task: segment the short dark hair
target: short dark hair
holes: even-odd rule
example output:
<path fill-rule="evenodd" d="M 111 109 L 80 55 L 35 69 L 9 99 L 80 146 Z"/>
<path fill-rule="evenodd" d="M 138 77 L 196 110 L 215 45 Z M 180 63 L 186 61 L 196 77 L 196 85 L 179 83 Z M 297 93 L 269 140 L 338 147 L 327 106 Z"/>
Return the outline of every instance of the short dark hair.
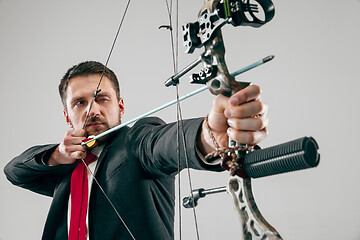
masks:
<path fill-rule="evenodd" d="M 86 61 L 75 65 L 69 69 L 68 70 L 61 80 L 59 86 L 59 93 L 64 107 L 66 110 L 66 92 L 70 79 L 75 77 L 82 76 L 86 76 L 84 77 L 94 74 L 102 74 L 105 68 L 104 76 L 106 76 L 111 82 L 116 93 L 116 97 L 120 100 L 120 89 L 118 80 L 114 72 L 108 68 L 103 65 L 102 63 L 94 61 Z"/>

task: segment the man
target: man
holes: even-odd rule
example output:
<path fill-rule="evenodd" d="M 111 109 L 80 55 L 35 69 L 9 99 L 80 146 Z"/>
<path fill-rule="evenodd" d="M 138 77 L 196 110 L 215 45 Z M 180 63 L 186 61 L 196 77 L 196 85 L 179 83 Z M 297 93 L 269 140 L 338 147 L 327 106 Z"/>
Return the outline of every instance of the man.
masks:
<path fill-rule="evenodd" d="M 44 228 L 43 239 L 167 239 L 173 239 L 174 207 L 174 177 L 178 171 L 177 136 L 176 123 L 168 124 L 157 118 L 147 118 L 139 121 L 132 127 L 123 128 L 110 135 L 99 139 L 95 148 L 91 149 L 81 145 L 82 140 L 91 135 L 97 135 L 119 124 L 124 113 L 124 104 L 120 94 L 118 81 L 115 75 L 110 69 L 106 70 L 100 86 L 101 91 L 97 95 L 90 109 L 90 106 L 104 66 L 97 62 L 83 62 L 69 69 L 60 82 L 59 90 L 64 109 L 64 115 L 67 123 L 72 129 L 68 131 L 60 143 L 32 147 L 11 161 L 5 168 L 5 174 L 12 183 L 38 193 L 53 197 L 53 199 Z M 189 164 L 191 168 L 221 171 L 219 165 L 203 158 L 206 154 L 214 150 L 213 140 L 208 129 L 221 148 L 227 146 L 229 137 L 244 144 L 255 145 L 266 137 L 267 118 L 266 117 L 267 107 L 260 99 L 260 89 L 256 86 L 249 86 L 229 98 L 217 95 L 208 116 L 208 126 L 202 118 L 183 121 Z M 75 175 L 80 167 L 85 169 L 87 178 L 81 185 L 89 188 L 82 188 L 80 195 L 81 202 L 85 199 L 85 208 L 78 206 L 79 191 L 73 190 L 79 186 Z M 90 155 L 95 156 L 95 161 L 87 163 L 86 170 L 83 161 Z M 185 167 L 185 158 L 183 151 L 180 156 L 180 169 Z M 180 150 L 184 144 L 180 141 Z M 95 177 L 93 183 L 92 173 Z"/>

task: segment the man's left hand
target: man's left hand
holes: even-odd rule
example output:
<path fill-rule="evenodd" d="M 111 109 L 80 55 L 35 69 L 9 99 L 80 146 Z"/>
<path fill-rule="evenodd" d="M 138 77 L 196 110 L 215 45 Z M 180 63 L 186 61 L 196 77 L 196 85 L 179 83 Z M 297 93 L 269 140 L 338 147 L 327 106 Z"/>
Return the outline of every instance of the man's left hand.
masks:
<path fill-rule="evenodd" d="M 251 145 L 255 145 L 266 138 L 268 121 L 267 116 L 267 104 L 261 101 L 260 97 L 261 93 L 260 87 L 255 85 L 251 85 L 234 94 L 229 98 L 222 95 L 219 95 L 215 97 L 212 108 L 208 115 L 208 123 L 211 131 L 220 147 L 227 147 L 228 145 L 229 137 L 239 143 Z M 201 140 L 197 145 L 204 155 L 214 150 L 214 144 L 208 132 L 206 124 L 203 123 L 201 136 Z"/>

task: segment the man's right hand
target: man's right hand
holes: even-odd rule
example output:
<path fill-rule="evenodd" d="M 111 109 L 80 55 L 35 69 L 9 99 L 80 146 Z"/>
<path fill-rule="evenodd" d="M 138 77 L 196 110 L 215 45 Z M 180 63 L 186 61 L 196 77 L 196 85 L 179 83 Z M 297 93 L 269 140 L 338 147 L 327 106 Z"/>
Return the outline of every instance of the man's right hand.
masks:
<path fill-rule="evenodd" d="M 47 165 L 52 166 L 60 164 L 70 164 L 74 163 L 77 159 L 85 158 L 87 154 L 86 151 L 86 147 L 81 145 L 82 140 L 86 137 L 86 131 L 82 129 L 78 129 L 76 130 L 69 130 L 60 144 L 51 155 L 48 161 L 47 160 Z"/>

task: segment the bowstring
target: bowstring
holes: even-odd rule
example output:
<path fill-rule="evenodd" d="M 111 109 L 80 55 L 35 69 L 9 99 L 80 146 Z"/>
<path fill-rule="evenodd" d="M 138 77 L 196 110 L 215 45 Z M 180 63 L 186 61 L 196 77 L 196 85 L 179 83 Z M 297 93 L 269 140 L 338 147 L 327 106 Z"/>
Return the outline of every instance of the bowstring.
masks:
<path fill-rule="evenodd" d="M 119 25 L 116 33 L 109 53 L 102 72 L 99 82 L 95 91 L 91 102 L 84 122 L 83 129 L 85 129 L 93 104 L 96 98 L 98 93 L 101 91 L 100 86 L 108 64 L 118 37 L 125 18 L 127 12 L 130 4 L 131 0 L 128 0 Z M 135 240 L 135 238 L 131 231 L 120 214 L 111 200 L 102 187 L 89 167 L 85 162 L 83 158 L 81 158 L 82 162 L 85 166 L 89 172 L 92 178 L 111 206 L 115 212 L 117 216 L 122 223 L 133 240 Z"/>
<path fill-rule="evenodd" d="M 119 25 L 115 36 L 109 53 L 108 55 L 99 81 L 97 87 L 95 91 L 91 102 L 84 122 L 83 129 L 84 129 L 88 120 L 88 118 L 94 102 L 97 96 L 97 94 L 102 90 L 100 89 L 99 91 L 99 88 L 106 70 L 107 66 L 113 51 L 115 45 L 120 32 L 122 26 L 131 0 L 128 0 L 127 4 L 124 11 L 122 18 Z"/>
<path fill-rule="evenodd" d="M 128 233 L 129 233 L 133 240 L 136 240 L 134 236 L 129 228 L 120 214 L 117 210 L 113 203 L 105 192 L 103 188 L 102 188 L 100 184 L 95 177 L 94 173 L 91 170 L 87 164 L 86 164 L 84 159 L 83 158 L 81 159 L 83 163 L 87 169 L 93 179 L 98 186 L 101 191 L 111 206 L 115 212 L 117 216 L 120 220 L 126 229 Z"/>
<path fill-rule="evenodd" d="M 178 206 L 179 222 L 179 239 L 182 240 L 182 219 L 180 199 L 181 199 L 181 178 L 180 173 L 181 169 L 180 162 L 180 143 L 181 137 L 183 142 L 183 148 L 188 179 L 190 191 L 192 199 L 194 199 L 192 189 L 192 183 L 190 170 L 188 158 L 187 147 L 184 129 L 183 122 L 180 100 L 179 99 L 179 88 L 177 82 L 175 86 L 176 88 L 176 93 L 177 107 L 176 111 L 177 115 L 177 141 L 178 163 L 178 196 L 179 202 Z M 170 33 L 172 54 L 173 62 L 173 66 L 174 74 L 177 74 L 178 70 L 178 58 L 179 60 L 178 51 L 178 44 L 179 14 L 178 7 L 179 5 L 178 0 L 176 0 L 176 23 L 175 25 L 176 29 L 175 33 L 176 35 L 174 40 L 173 26 L 172 21 L 172 0 L 171 1 L 169 6 L 168 0 L 165 0 L 168 12 L 169 21 L 170 27 L 169 26 Z M 194 220 L 197 239 L 199 240 L 199 233 L 197 217 L 195 207 L 193 207 L 193 214 Z"/>

